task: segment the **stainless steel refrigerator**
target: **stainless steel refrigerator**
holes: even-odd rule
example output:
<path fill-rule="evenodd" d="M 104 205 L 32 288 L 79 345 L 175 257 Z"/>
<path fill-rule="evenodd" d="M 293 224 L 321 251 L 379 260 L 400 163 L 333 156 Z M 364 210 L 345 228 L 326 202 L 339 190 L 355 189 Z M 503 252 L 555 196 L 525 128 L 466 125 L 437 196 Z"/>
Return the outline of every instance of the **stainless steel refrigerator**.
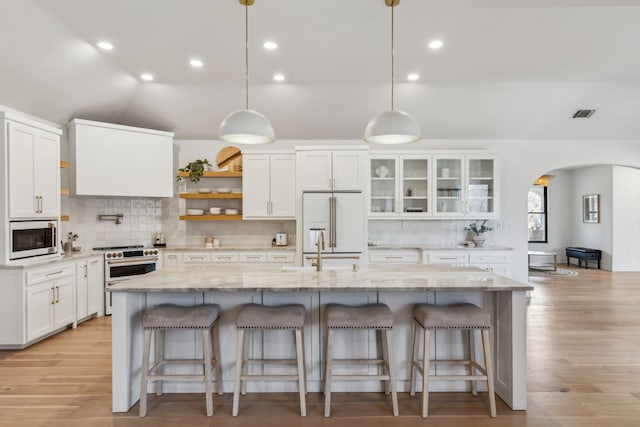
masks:
<path fill-rule="evenodd" d="M 317 242 L 320 231 L 324 231 L 325 237 L 325 248 L 322 252 L 324 265 L 349 264 L 360 263 L 365 242 L 365 208 L 362 192 L 304 192 L 303 197 L 303 263 L 308 266 L 317 255 Z"/>

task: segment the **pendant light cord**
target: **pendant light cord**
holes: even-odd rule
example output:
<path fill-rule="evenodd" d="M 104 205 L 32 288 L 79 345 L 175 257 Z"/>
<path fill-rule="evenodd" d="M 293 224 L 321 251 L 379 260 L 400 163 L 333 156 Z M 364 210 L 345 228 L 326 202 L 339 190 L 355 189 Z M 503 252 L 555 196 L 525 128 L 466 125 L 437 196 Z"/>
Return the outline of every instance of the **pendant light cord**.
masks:
<path fill-rule="evenodd" d="M 394 75 L 395 77 L 394 68 L 394 13 L 395 3 L 391 7 L 391 110 L 394 111 Z"/>
<path fill-rule="evenodd" d="M 248 3 L 250 2 L 245 2 L 245 110 L 249 109 L 249 65 L 248 44 Z"/>

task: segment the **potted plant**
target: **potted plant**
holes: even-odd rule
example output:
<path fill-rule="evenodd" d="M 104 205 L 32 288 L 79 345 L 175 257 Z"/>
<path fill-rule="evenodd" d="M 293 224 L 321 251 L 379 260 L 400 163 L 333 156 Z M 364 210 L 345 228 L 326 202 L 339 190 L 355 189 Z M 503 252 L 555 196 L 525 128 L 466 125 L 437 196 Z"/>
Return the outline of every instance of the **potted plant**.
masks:
<path fill-rule="evenodd" d="M 198 159 L 194 161 L 189 163 L 185 167 L 179 168 L 179 172 L 185 172 L 189 174 L 189 177 L 192 182 L 197 183 L 203 175 L 204 171 L 210 166 L 213 165 L 206 159 Z M 182 177 L 180 175 L 176 175 L 177 181 L 181 181 Z"/>
<path fill-rule="evenodd" d="M 472 238 L 475 245 L 479 247 L 483 246 L 485 239 L 483 235 L 485 233 L 492 230 L 492 228 L 486 225 L 488 220 L 484 220 L 479 224 L 476 222 L 471 223 L 470 225 L 464 228 L 464 230 L 472 234 Z"/>
<path fill-rule="evenodd" d="M 74 242 L 79 238 L 78 234 L 77 234 L 73 232 L 69 232 L 67 236 L 67 240 L 69 240 L 63 245 L 63 249 L 65 253 L 66 254 L 70 254 L 74 248 L 73 247 Z"/>

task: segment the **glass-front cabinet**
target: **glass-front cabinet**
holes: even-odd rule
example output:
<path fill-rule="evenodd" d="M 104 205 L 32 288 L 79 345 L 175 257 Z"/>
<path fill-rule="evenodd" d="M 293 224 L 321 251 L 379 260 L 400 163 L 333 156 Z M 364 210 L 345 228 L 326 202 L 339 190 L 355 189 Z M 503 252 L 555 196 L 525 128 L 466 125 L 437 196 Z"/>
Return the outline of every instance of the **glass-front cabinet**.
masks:
<path fill-rule="evenodd" d="M 372 155 L 370 162 L 370 217 L 396 217 L 401 216 L 406 218 L 423 217 L 430 214 L 430 161 L 428 156 L 410 155 L 395 156 L 377 155 Z"/>
<path fill-rule="evenodd" d="M 435 199 L 434 214 L 440 216 L 459 216 L 464 213 L 464 192 L 465 188 L 464 183 L 464 156 L 455 156 L 442 157 L 436 156 L 434 159 L 435 166 L 434 170 L 435 178 Z"/>
<path fill-rule="evenodd" d="M 489 218 L 495 217 L 497 213 L 497 206 L 496 199 L 497 193 L 496 170 L 497 170 L 494 158 L 475 156 L 467 156 L 467 191 L 466 214 L 472 216 L 482 218 L 486 217 Z"/>

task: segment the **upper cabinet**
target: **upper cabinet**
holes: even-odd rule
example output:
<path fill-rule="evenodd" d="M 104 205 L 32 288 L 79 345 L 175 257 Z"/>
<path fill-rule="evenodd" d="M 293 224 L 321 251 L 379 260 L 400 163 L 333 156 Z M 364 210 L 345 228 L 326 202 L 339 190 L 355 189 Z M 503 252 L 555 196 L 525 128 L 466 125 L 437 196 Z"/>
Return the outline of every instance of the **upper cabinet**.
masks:
<path fill-rule="evenodd" d="M 300 184 L 299 189 L 303 191 L 361 191 L 365 188 L 366 174 L 366 150 L 348 149 L 337 149 L 325 150 L 307 149 L 298 151 L 297 156 L 298 179 Z"/>
<path fill-rule="evenodd" d="M 244 153 L 243 158 L 243 219 L 295 219 L 295 154 L 262 154 Z"/>
<path fill-rule="evenodd" d="M 77 195 L 120 196 L 159 197 L 172 197 L 174 188 L 173 141 L 173 133 L 84 120 L 74 119 L 68 125 L 70 148 L 71 172 L 70 177 L 71 191 Z"/>
<path fill-rule="evenodd" d="M 8 181 L 8 210 L 10 219 L 57 219 L 60 215 L 60 174 L 59 170 L 60 158 L 60 130 L 17 115 L 2 112 L 3 130 L 3 146 L 5 174 L 2 178 Z"/>

